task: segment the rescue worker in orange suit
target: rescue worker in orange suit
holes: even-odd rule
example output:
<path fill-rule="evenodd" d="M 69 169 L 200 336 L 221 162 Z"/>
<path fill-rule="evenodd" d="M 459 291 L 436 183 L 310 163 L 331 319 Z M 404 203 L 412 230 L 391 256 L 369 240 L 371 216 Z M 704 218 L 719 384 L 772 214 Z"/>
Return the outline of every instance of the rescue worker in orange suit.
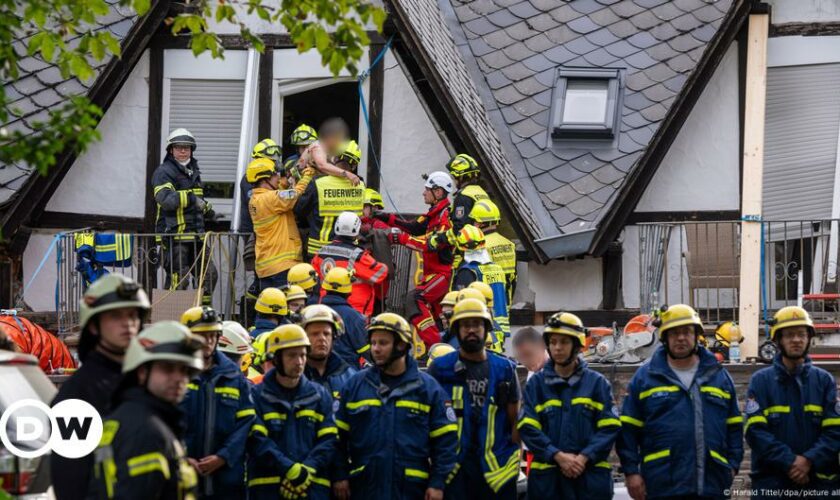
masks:
<path fill-rule="evenodd" d="M 361 219 L 355 214 L 351 212 L 343 212 L 337 217 L 334 231 L 336 236 L 335 240 L 322 248 L 312 260 L 312 264 L 322 280 L 327 273 L 334 267 L 346 268 L 353 276 L 352 292 L 347 299 L 351 306 L 366 317 L 372 316 L 375 300 L 381 300 L 385 297 L 388 273 L 388 269 L 386 265 L 375 260 L 370 251 L 362 249 L 356 243 L 361 227 Z M 322 295 L 326 292 L 322 288 Z"/>
<path fill-rule="evenodd" d="M 439 329 L 435 319 L 440 315 L 440 302 L 448 291 L 452 274 L 452 253 L 450 248 L 437 249 L 429 245 L 428 237 L 436 233 L 445 233 L 450 227 L 448 208 L 449 204 L 448 195 L 454 191 L 453 182 L 447 173 L 438 171 L 427 175 L 423 194 L 424 202 L 431 207 L 426 214 L 412 221 L 399 219 L 393 214 L 378 213 L 373 216 L 392 227 L 391 241 L 422 253 L 423 261 L 423 281 L 408 295 L 406 315 L 417 330 L 427 349 L 441 340 Z"/>
<path fill-rule="evenodd" d="M 283 288 L 287 286 L 287 276 L 289 269 L 302 260 L 302 243 L 292 210 L 312 179 L 315 170 L 305 169 L 302 173 L 302 177 L 291 190 L 288 181 L 277 172 L 275 162 L 267 158 L 257 158 L 249 164 L 246 173 L 248 181 L 255 186 L 249 206 L 256 236 L 256 257 L 255 266 L 261 290 L 270 287 Z"/>

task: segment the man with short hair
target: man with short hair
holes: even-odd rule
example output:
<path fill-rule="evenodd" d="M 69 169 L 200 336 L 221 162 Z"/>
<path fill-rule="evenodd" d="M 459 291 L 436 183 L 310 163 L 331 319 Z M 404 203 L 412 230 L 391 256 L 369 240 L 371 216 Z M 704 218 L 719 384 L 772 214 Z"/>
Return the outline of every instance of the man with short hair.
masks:
<path fill-rule="evenodd" d="M 621 414 L 622 430 L 616 447 L 625 475 L 627 488 L 632 498 L 719 497 L 730 488 L 743 458 L 742 428 L 743 422 L 732 378 L 709 351 L 697 343 L 704 331 L 702 323 L 696 311 L 688 305 L 676 304 L 662 311 L 657 320 L 661 345 L 648 362 L 639 367 L 629 383 Z"/>
<path fill-rule="evenodd" d="M 782 492 L 791 497 L 809 496 L 836 497 L 840 482 L 840 471 L 837 454 L 840 449 L 840 417 L 835 378 L 830 373 L 812 364 L 808 350 L 815 331 L 810 315 L 801 307 L 789 306 L 779 310 L 772 320 L 771 337 L 780 350 L 772 365 L 755 372 L 750 379 L 746 409 L 746 440 L 751 449 L 751 467 L 752 487 L 757 493 L 752 498 L 769 498 L 777 492 Z"/>
<path fill-rule="evenodd" d="M 513 356 L 516 361 L 524 366 L 528 370 L 527 379 L 529 379 L 536 373 L 540 371 L 549 359 L 549 355 L 542 337 L 538 331 L 532 327 L 528 326 L 521 328 L 514 333 L 512 338 Z"/>
<path fill-rule="evenodd" d="M 186 327 L 174 321 L 162 321 L 148 327 L 130 341 L 122 368 L 124 376 L 113 398 L 115 409 L 103 422 L 103 433 L 98 447 L 94 453 L 94 469 L 87 499 L 138 499 L 185 500 L 197 498 L 197 479 L 195 470 L 189 465 L 181 440 L 183 415 L 177 406 L 185 396 L 190 378 L 203 368 L 202 339 L 190 333 Z"/>
<path fill-rule="evenodd" d="M 311 346 L 305 371 L 307 378 L 323 386 L 337 400 L 344 385 L 358 370 L 342 360 L 333 350 L 334 345 L 339 327 L 335 320 L 335 312 L 325 305 L 313 305 L 305 308 L 302 314 L 301 325 L 307 333 Z"/>

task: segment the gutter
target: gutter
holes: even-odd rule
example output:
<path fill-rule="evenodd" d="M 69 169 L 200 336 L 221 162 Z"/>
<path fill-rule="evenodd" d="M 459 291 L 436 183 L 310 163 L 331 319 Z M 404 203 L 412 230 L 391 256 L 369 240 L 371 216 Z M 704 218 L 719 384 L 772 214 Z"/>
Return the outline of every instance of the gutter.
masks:
<path fill-rule="evenodd" d="M 535 240 L 534 242 L 549 259 L 556 259 L 566 257 L 575 257 L 586 254 L 595 236 L 597 229 L 589 229 L 572 233 L 562 234 L 558 234 L 548 237 Z"/>

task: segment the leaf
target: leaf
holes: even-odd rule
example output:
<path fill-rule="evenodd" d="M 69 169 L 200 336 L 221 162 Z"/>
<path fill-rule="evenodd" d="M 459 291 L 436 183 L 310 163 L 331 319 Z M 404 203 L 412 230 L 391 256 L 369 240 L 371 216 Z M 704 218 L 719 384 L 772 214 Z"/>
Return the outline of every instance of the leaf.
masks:
<path fill-rule="evenodd" d="M 32 36 L 29 41 L 28 46 L 28 55 L 32 55 L 39 51 L 47 34 L 46 32 L 39 32 Z"/>
<path fill-rule="evenodd" d="M 120 57 L 121 53 L 121 46 L 119 42 L 111 33 L 107 32 L 101 32 L 100 37 L 110 52 L 116 56 Z"/>
<path fill-rule="evenodd" d="M 379 8 L 375 8 L 372 12 L 373 16 L 373 20 L 378 32 L 382 32 L 384 24 L 387 18 L 387 12 L 383 9 Z"/>
<path fill-rule="evenodd" d="M 141 16 L 145 14 L 150 8 L 151 0 L 133 0 L 133 7 L 137 14 Z"/>
<path fill-rule="evenodd" d="M 101 61 L 105 55 L 105 47 L 101 40 L 97 37 L 89 37 L 89 49 L 94 58 Z"/>
<path fill-rule="evenodd" d="M 329 35 L 326 30 L 319 26 L 315 33 L 315 43 L 316 49 L 320 52 L 325 51 L 330 44 L 331 40 Z"/>
<path fill-rule="evenodd" d="M 43 59 L 47 62 L 52 62 L 55 52 L 55 45 L 53 37 L 49 34 L 45 34 L 40 48 Z"/>

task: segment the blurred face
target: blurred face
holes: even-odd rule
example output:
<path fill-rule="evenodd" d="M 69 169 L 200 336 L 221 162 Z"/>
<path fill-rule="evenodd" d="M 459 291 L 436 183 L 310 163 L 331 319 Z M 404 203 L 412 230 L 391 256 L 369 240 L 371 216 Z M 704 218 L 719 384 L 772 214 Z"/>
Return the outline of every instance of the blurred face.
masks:
<path fill-rule="evenodd" d="M 484 320 L 479 318 L 469 318 L 457 321 L 458 331 L 458 336 L 461 347 L 468 352 L 477 352 L 484 348 L 486 335 L 486 326 Z"/>
<path fill-rule="evenodd" d="M 372 205 L 366 204 L 363 208 L 363 216 L 368 218 L 371 217 L 374 212 L 374 208 Z"/>
<path fill-rule="evenodd" d="M 330 156 L 336 155 L 340 147 L 347 138 L 342 134 L 335 133 L 328 135 L 324 135 L 319 138 L 320 142 Z"/>
<path fill-rule="evenodd" d="M 384 367 L 388 362 L 395 348 L 395 337 L 393 333 L 383 330 L 373 331 L 370 336 L 371 355 L 375 364 L 379 367 Z"/>
<path fill-rule="evenodd" d="M 528 341 L 523 341 L 513 345 L 514 358 L 520 363 L 527 367 L 532 367 L 541 364 L 544 360 L 544 355 L 546 351 L 545 344 L 542 342 Z"/>
<path fill-rule="evenodd" d="M 441 312 L 440 319 L 444 329 L 449 329 L 449 319 L 451 318 L 453 310 L 453 306 L 449 305 L 442 305 L 441 308 Z"/>
<path fill-rule="evenodd" d="M 295 299 L 287 303 L 289 309 L 291 313 L 298 313 L 302 310 L 305 305 L 305 299 Z"/>
<path fill-rule="evenodd" d="M 104 345 L 110 349 L 118 351 L 125 351 L 131 339 L 139 333 L 141 323 L 139 311 L 135 308 L 121 308 L 100 313 L 97 318 L 91 325 L 91 331 L 100 336 L 100 340 Z"/>
<path fill-rule="evenodd" d="M 275 361 L 275 363 L 282 363 L 283 369 L 285 376 L 294 379 L 299 379 L 303 373 L 307 357 L 307 351 L 306 347 L 295 347 L 280 351 L 279 356 Z"/>
<path fill-rule="evenodd" d="M 191 369 L 184 365 L 179 363 L 168 361 L 155 361 L 149 365 L 143 366 L 138 369 L 138 375 L 141 385 L 145 385 L 148 391 L 157 398 L 172 404 L 176 405 L 184 399 L 191 374 Z"/>
<path fill-rule="evenodd" d="M 570 336 L 555 334 L 550 336 L 549 341 L 549 350 L 552 360 L 563 362 L 569 359 L 574 349 L 575 342 Z"/>
<path fill-rule="evenodd" d="M 311 344 L 311 348 L 309 356 L 312 360 L 321 361 L 326 360 L 331 351 L 332 345 L 332 326 L 328 323 L 310 323 L 305 329 Z"/>
<path fill-rule="evenodd" d="M 172 154 L 179 163 L 185 163 L 189 161 L 191 157 L 192 150 L 191 146 L 187 145 L 176 144 L 171 147 Z"/>
<path fill-rule="evenodd" d="M 781 349 L 784 356 L 791 359 L 798 359 L 803 357 L 806 353 L 809 344 L 808 331 L 807 327 L 803 326 L 795 326 L 782 329 L 778 335 Z"/>
<path fill-rule="evenodd" d="M 683 325 L 666 331 L 668 348 L 673 357 L 678 359 L 686 357 L 693 351 L 696 341 L 696 333 L 693 325 Z"/>
<path fill-rule="evenodd" d="M 213 354 L 217 346 L 219 337 L 221 333 L 220 331 L 216 331 L 212 332 L 200 332 L 199 334 L 205 341 L 204 345 L 202 348 L 202 353 L 205 359 L 209 359 Z"/>

